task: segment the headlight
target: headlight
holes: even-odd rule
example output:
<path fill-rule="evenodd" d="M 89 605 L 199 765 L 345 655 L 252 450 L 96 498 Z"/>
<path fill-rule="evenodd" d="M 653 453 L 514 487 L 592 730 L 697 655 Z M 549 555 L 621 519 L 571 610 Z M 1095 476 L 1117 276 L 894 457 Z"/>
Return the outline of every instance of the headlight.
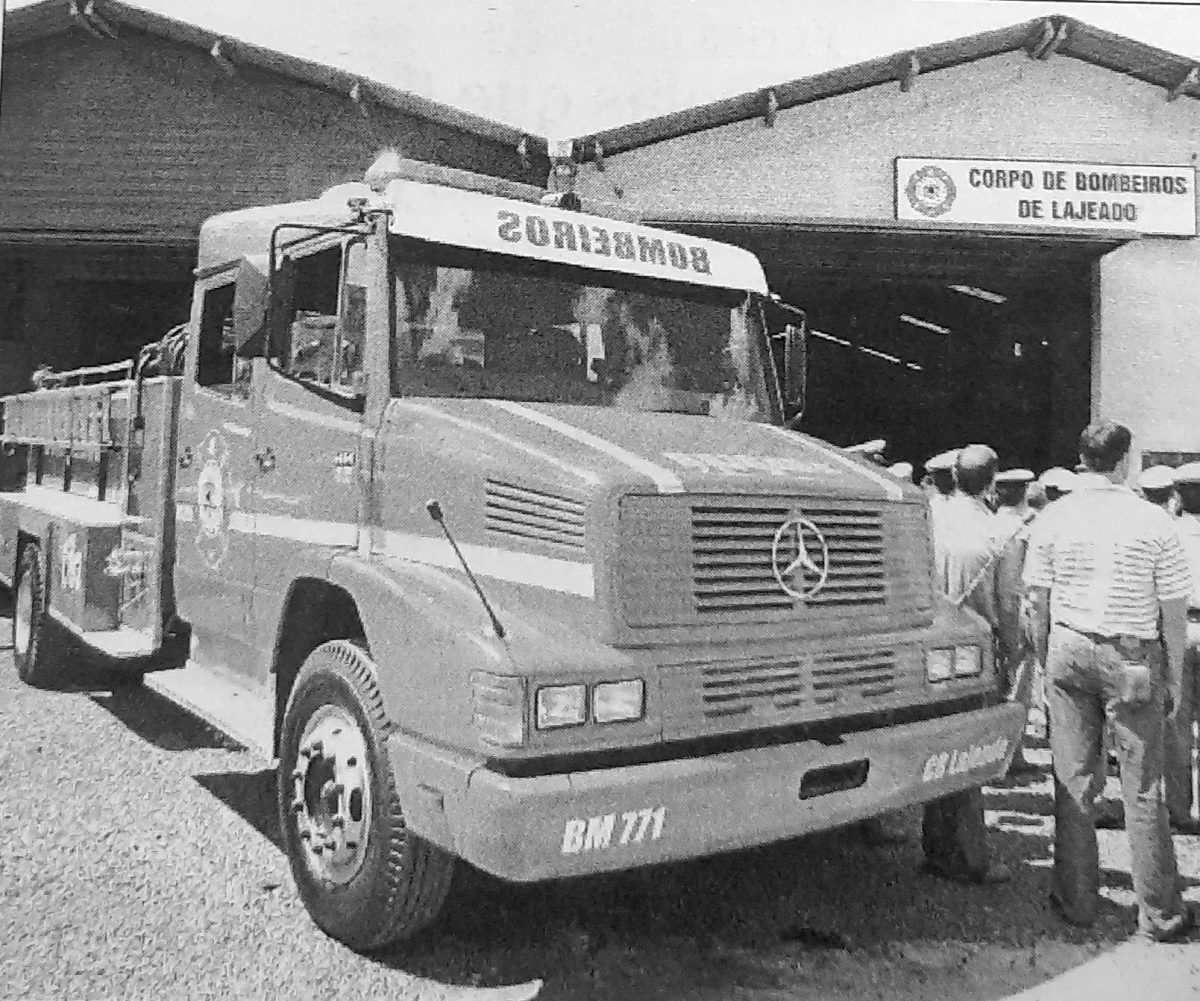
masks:
<path fill-rule="evenodd" d="M 539 729 L 549 729 L 583 724 L 586 719 L 586 687 L 581 684 L 576 685 L 554 686 L 539 688 L 536 695 L 536 724 Z"/>
<path fill-rule="evenodd" d="M 982 669 L 981 648 L 976 645 L 955 647 L 954 674 L 960 677 L 966 677 L 980 674 Z"/>
<path fill-rule="evenodd" d="M 473 721 L 483 741 L 503 747 L 519 747 L 525 742 L 525 680 L 519 677 L 496 675 L 481 671 L 472 673 L 471 681 Z"/>
<path fill-rule="evenodd" d="M 925 658 L 927 678 L 930 682 L 937 682 L 949 679 L 953 676 L 954 654 L 954 649 L 934 649 L 926 651 Z"/>
<path fill-rule="evenodd" d="M 598 723 L 639 720 L 644 714 L 644 684 L 641 679 L 596 684 L 593 689 L 592 718 Z"/>

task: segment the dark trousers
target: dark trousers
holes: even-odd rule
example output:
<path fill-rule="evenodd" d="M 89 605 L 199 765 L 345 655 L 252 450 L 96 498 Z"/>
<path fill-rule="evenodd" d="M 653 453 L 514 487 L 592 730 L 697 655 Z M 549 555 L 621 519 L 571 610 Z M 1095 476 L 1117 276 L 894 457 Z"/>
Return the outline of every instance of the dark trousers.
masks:
<path fill-rule="evenodd" d="M 1172 720 L 1168 721 L 1165 737 L 1164 752 L 1165 759 L 1164 768 L 1166 801 L 1170 818 L 1175 821 L 1185 821 L 1191 816 L 1193 802 L 1192 776 L 1193 724 L 1200 715 L 1200 701 L 1197 694 L 1200 671 L 1200 621 L 1189 621 L 1187 631 L 1187 651 L 1185 656 L 1180 703 Z"/>
<path fill-rule="evenodd" d="M 978 786 L 930 802 L 925 806 L 922 831 L 922 845 L 928 866 L 944 872 L 980 875 L 986 871 L 990 863 L 990 851 L 984 819 L 982 791 Z"/>
<path fill-rule="evenodd" d="M 1139 908 L 1139 928 L 1156 938 L 1176 931 L 1185 921 L 1175 857 L 1163 795 L 1163 757 L 1165 676 L 1160 641 L 1103 638 L 1055 624 L 1051 629 L 1046 669 L 1055 791 L 1055 852 L 1052 888 L 1068 919 L 1084 924 L 1093 922 L 1098 913 L 1100 878 L 1093 795 L 1106 718 L 1112 726 L 1119 763 L 1134 886 Z"/>

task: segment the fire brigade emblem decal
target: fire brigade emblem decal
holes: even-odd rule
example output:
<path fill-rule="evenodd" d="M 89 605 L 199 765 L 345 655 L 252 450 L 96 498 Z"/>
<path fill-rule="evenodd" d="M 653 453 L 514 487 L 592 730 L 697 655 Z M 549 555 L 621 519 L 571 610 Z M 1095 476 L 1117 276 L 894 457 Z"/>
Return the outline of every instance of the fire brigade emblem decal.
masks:
<path fill-rule="evenodd" d="M 941 168 L 931 164 L 914 171 L 906 185 L 905 192 L 909 202 L 913 209 L 928 217 L 936 217 L 944 214 L 950 210 L 956 198 L 957 192 L 955 184 L 951 176 Z"/>
<path fill-rule="evenodd" d="M 202 463 L 197 482 L 197 546 L 206 564 L 213 570 L 218 570 L 228 550 L 228 518 L 226 472 L 229 459 L 229 448 L 222 436 L 215 431 L 210 431 L 201 443 L 199 451 Z"/>
<path fill-rule="evenodd" d="M 811 598 L 819 593 L 827 581 L 829 572 L 829 547 L 824 535 L 815 523 L 800 515 L 794 515 L 786 520 L 775 533 L 771 550 L 772 572 L 781 589 L 790 596 L 799 599 Z"/>

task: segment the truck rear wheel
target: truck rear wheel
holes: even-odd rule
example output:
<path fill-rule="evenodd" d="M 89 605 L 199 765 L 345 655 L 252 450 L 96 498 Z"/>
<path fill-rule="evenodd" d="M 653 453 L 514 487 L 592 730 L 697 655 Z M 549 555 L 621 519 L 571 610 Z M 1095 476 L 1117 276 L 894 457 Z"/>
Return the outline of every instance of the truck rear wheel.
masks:
<path fill-rule="evenodd" d="M 14 592 L 12 623 L 12 637 L 13 655 L 19 677 L 28 685 L 45 688 L 53 680 L 52 671 L 48 663 L 48 651 L 46 594 L 41 561 L 41 549 L 38 544 L 30 542 L 23 547 L 18 564 Z"/>
<path fill-rule="evenodd" d="M 452 856 L 408 831 L 387 756 L 386 739 L 392 725 L 387 718 L 370 656 L 360 644 L 347 640 L 334 640 L 317 647 L 304 662 L 288 699 L 282 726 L 278 780 L 280 823 L 284 845 L 301 898 L 316 924 L 327 934 L 358 951 L 376 950 L 415 934 L 436 919 L 448 895 L 455 864 Z"/>

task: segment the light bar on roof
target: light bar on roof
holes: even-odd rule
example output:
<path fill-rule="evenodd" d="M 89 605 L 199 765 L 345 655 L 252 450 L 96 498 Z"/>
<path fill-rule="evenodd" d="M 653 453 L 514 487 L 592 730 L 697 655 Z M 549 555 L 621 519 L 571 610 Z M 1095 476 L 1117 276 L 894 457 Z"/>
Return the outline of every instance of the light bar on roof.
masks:
<path fill-rule="evenodd" d="M 951 333 L 950 329 L 930 321 L 915 317 L 906 313 L 900 315 L 899 319 L 908 324 L 937 333 L 945 335 Z"/>
<path fill-rule="evenodd" d="M 971 296 L 996 304 L 1004 303 L 1008 300 L 1006 296 L 970 285 L 950 284 L 949 288 L 962 294 Z"/>

